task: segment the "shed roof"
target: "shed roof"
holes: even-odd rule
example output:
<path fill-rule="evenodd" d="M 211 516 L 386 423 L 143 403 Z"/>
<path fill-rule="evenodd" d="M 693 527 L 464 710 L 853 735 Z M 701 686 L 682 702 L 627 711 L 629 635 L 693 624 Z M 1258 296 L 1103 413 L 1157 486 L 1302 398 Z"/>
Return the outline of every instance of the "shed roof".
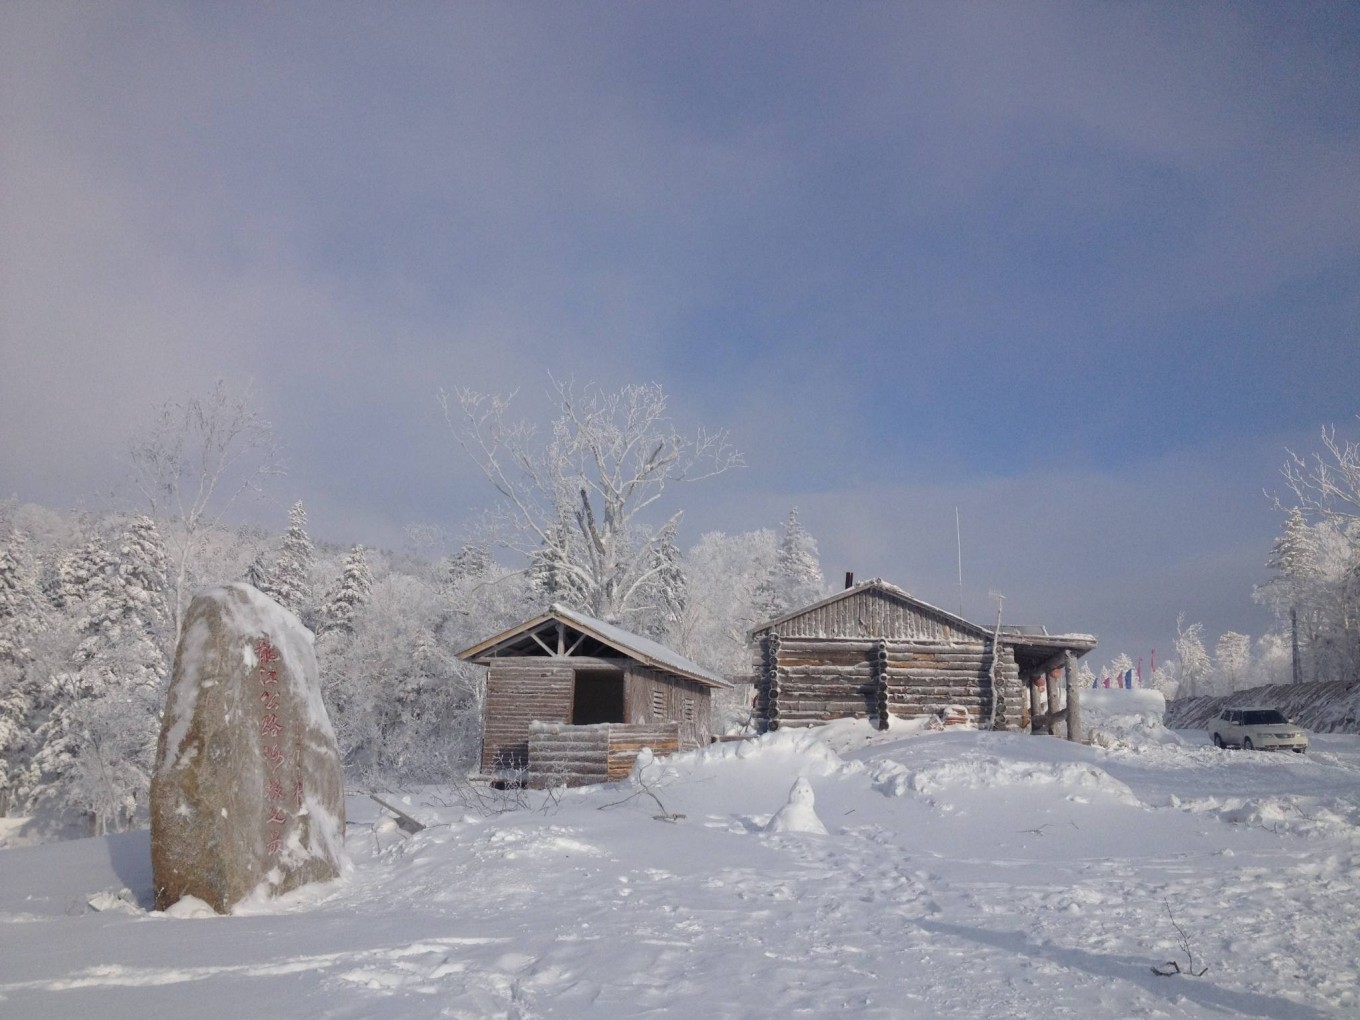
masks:
<path fill-rule="evenodd" d="M 531 654 L 544 655 L 544 649 L 531 637 L 556 622 L 650 668 L 710 687 L 727 688 L 732 686 L 725 678 L 692 662 L 672 649 L 650 639 L 558 604 L 553 604 L 547 612 L 457 653 L 458 659 L 486 665 L 496 658 Z"/>

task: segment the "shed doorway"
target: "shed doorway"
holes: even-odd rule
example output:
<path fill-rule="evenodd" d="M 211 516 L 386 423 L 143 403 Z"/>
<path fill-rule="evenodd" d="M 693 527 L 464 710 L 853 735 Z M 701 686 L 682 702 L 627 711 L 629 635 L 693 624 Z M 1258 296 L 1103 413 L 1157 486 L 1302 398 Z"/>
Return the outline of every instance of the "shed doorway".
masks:
<path fill-rule="evenodd" d="M 574 676 L 571 725 L 588 725 L 602 723 L 625 723 L 624 672 L 618 669 L 594 668 L 576 670 Z"/>

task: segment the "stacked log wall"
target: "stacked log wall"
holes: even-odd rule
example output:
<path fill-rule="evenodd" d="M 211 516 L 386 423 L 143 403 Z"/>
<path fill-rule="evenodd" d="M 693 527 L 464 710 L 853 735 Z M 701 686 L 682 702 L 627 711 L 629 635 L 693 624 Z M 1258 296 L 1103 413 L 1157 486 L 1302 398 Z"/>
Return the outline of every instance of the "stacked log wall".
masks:
<path fill-rule="evenodd" d="M 642 748 L 649 747 L 658 757 L 672 754 L 680 749 L 679 725 L 675 723 L 649 724 L 602 724 L 579 726 L 551 723 L 537 723 L 532 727 L 528 737 L 526 780 L 530 787 L 578 786 L 623 779 L 629 775 Z"/>
<path fill-rule="evenodd" d="M 878 706 L 884 685 L 890 714 L 911 717 L 937 714 L 949 706 L 961 706 L 975 724 L 992 724 L 991 642 L 977 639 L 967 642 L 928 642 L 836 640 L 820 638 L 799 639 L 785 636 L 774 642 L 777 652 L 771 657 L 768 638 L 761 643 L 755 711 L 768 730 L 785 724 L 808 725 L 846 717 L 879 718 Z M 1021 683 L 1012 650 L 1003 643 L 998 664 L 996 729 L 1018 727 L 1021 708 Z M 881 646 L 887 651 L 886 668 L 879 667 L 877 650 Z"/>

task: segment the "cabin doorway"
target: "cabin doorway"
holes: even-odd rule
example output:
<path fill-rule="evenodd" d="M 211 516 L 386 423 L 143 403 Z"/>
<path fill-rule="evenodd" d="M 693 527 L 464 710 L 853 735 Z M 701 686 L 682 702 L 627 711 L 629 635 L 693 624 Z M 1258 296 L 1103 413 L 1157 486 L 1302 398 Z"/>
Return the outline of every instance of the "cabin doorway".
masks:
<path fill-rule="evenodd" d="M 588 725 L 602 723 L 625 723 L 624 672 L 618 669 L 593 668 L 575 670 L 571 720 L 572 725 Z"/>

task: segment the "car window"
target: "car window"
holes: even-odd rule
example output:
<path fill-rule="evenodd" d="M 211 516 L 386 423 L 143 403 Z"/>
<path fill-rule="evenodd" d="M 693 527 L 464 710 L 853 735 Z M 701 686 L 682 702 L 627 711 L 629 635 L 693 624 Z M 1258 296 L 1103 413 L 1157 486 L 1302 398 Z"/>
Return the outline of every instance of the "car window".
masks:
<path fill-rule="evenodd" d="M 1228 722 L 1235 723 L 1239 721 L 1240 712 L 1234 710 L 1230 710 L 1224 713 Z"/>
<path fill-rule="evenodd" d="M 1245 725 L 1268 725 L 1287 724 L 1287 720 L 1280 712 L 1273 710 L 1257 710 L 1243 713 Z"/>

